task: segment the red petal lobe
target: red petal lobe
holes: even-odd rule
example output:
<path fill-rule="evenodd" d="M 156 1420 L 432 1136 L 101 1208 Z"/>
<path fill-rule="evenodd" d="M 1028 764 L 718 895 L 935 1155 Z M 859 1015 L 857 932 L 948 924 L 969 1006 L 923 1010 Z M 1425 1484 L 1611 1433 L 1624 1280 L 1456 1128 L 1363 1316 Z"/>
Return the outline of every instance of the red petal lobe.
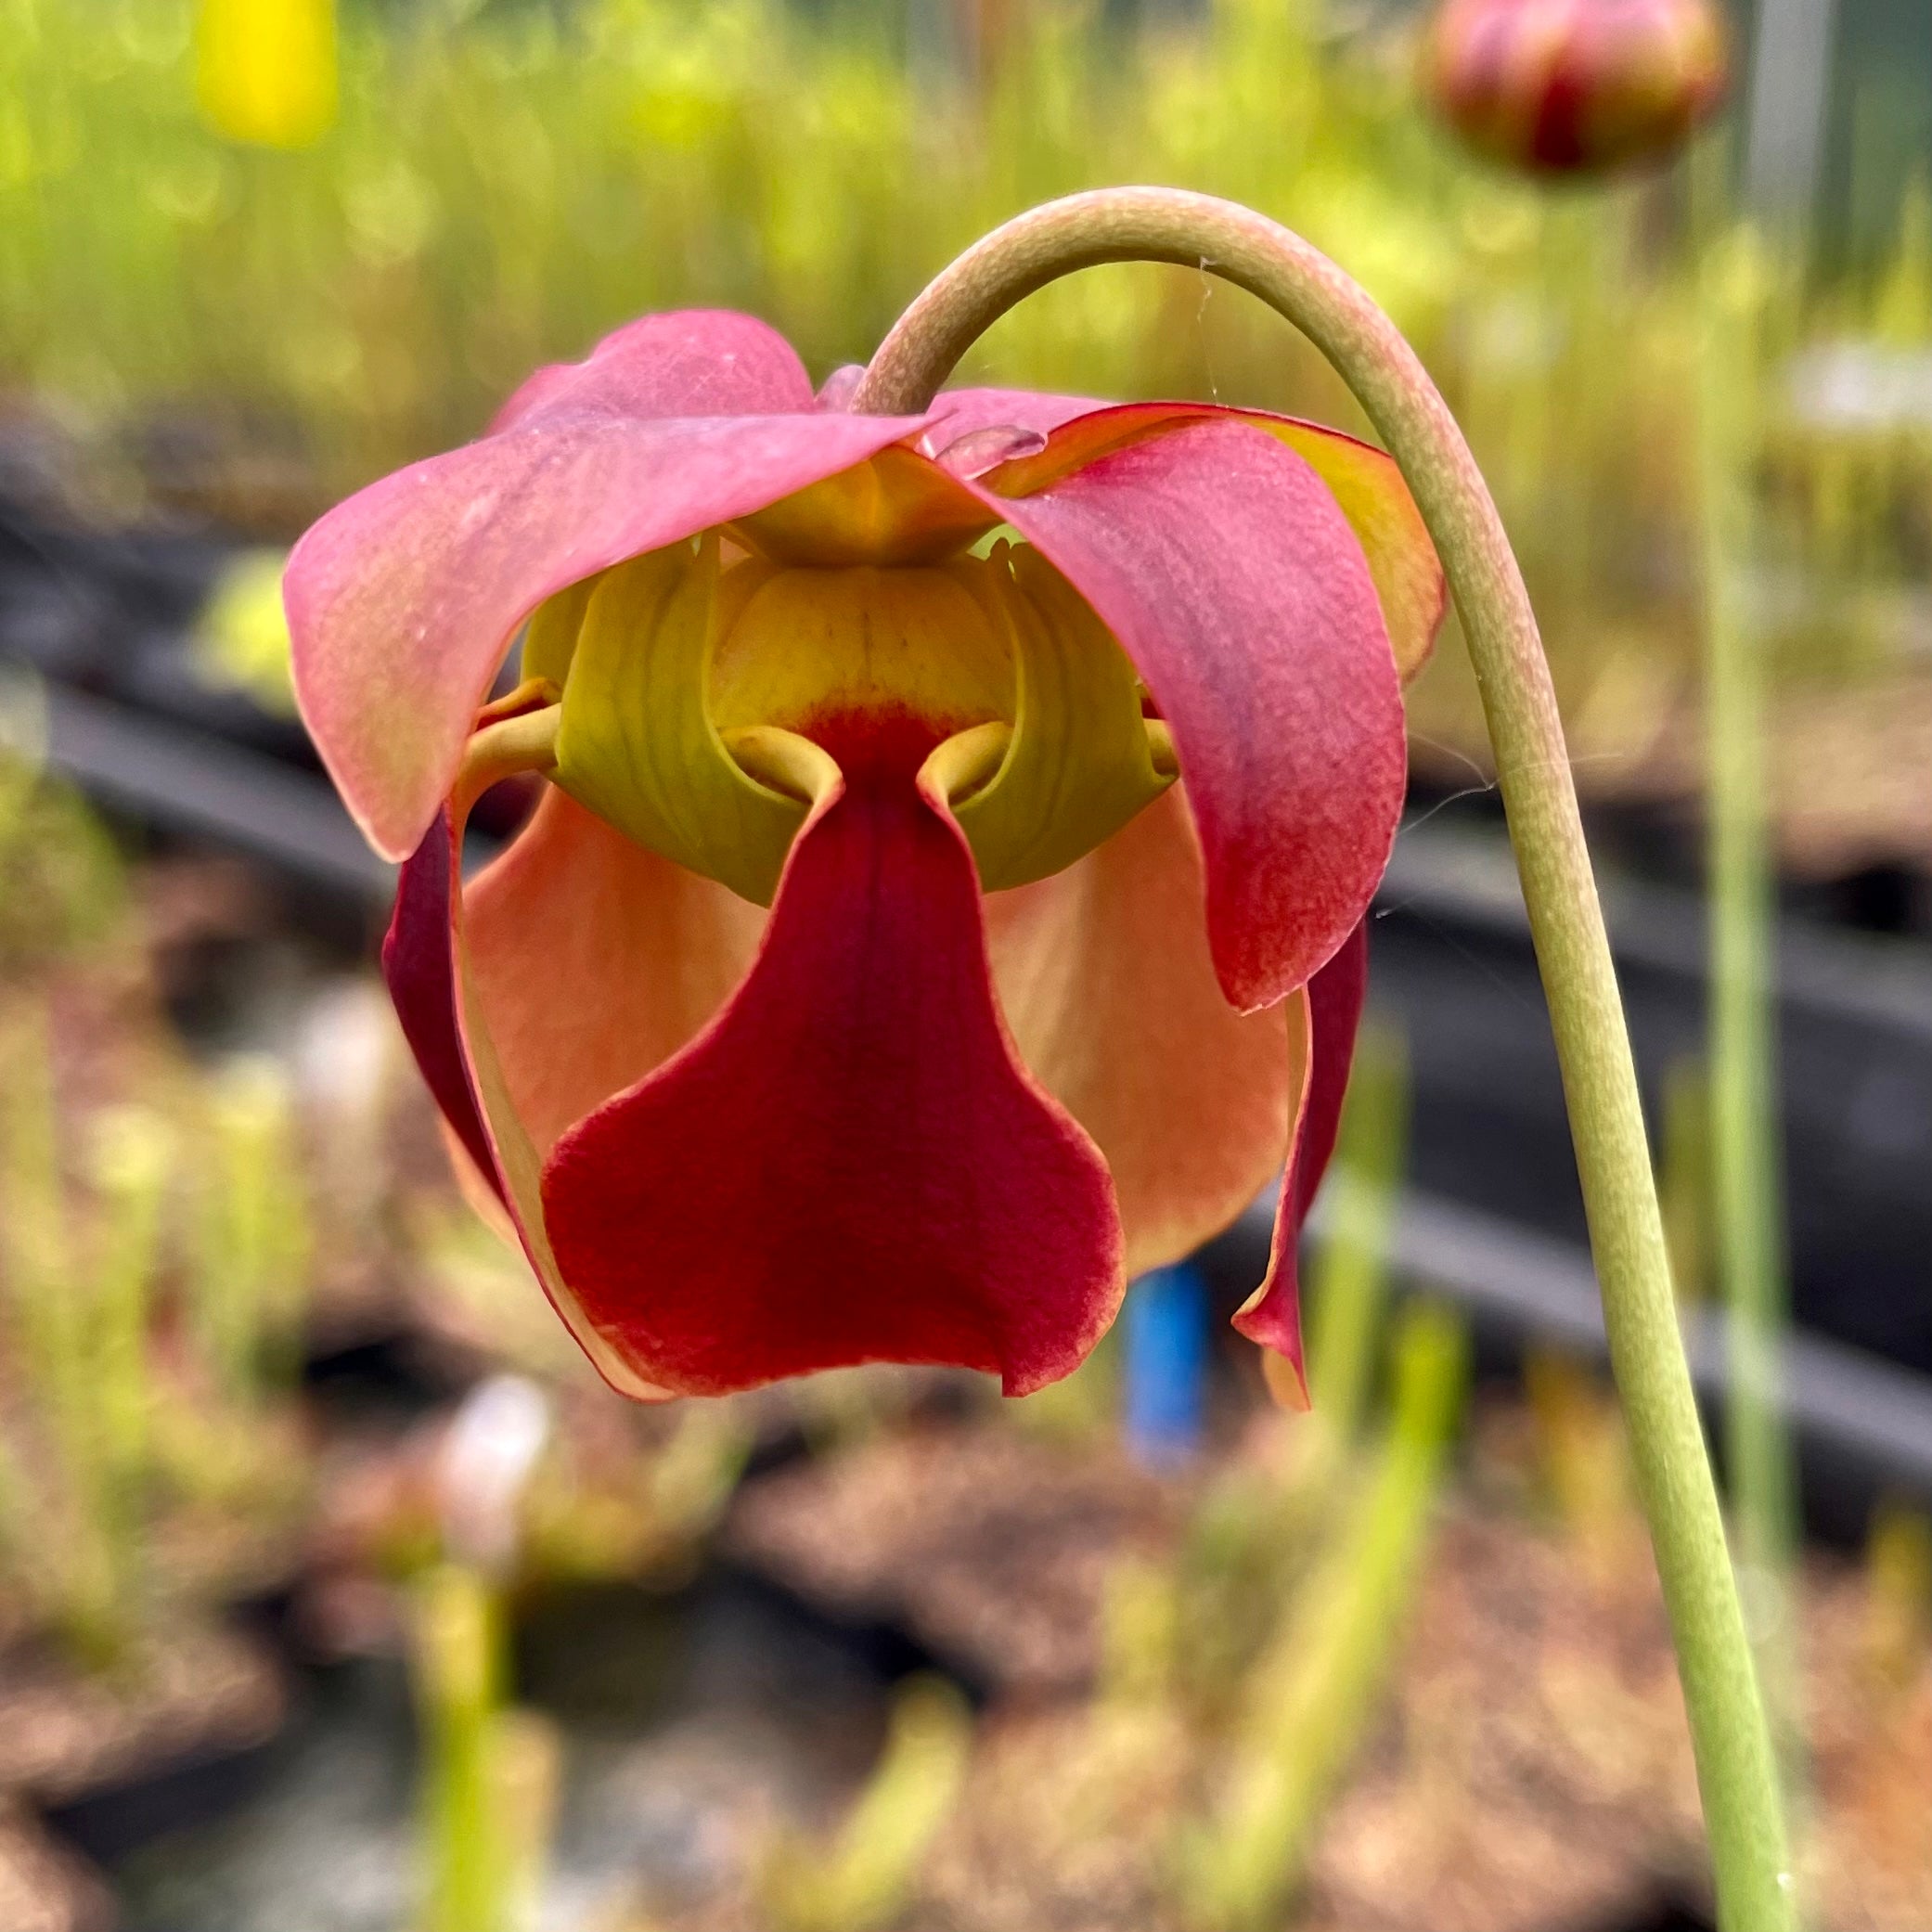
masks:
<path fill-rule="evenodd" d="M 757 960 L 729 1004 L 697 1039 L 664 1066 L 582 1121 L 559 1141 L 544 1174 L 544 1211 L 559 1265 L 583 1311 L 613 1346 L 663 1385 L 686 1393 L 719 1393 L 810 1371 L 870 1360 L 947 1363 L 998 1372 L 1009 1394 L 1023 1394 L 1071 1371 L 1113 1319 L 1123 1285 L 1121 1235 L 1108 1171 L 1090 1140 L 1017 1063 L 992 994 L 973 866 L 962 835 L 906 778 L 855 773 L 814 811 L 792 849 Z"/>

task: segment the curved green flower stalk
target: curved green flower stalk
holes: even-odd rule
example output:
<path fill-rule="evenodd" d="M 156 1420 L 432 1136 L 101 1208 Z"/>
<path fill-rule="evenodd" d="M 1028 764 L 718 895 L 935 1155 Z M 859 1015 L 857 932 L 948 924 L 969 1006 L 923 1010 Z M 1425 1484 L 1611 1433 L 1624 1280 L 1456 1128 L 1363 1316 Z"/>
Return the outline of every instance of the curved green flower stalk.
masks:
<path fill-rule="evenodd" d="M 1445 566 L 1477 675 L 1564 1078 L 1612 1356 L 1678 1655 L 1725 1932 L 1785 1932 L 1795 1912 L 1771 1744 L 1681 1338 L 1630 1049 L 1549 671 L 1526 589 L 1488 491 L 1448 407 L 1401 334 L 1359 286 L 1315 249 L 1263 215 L 1215 198 L 1166 188 L 1128 187 L 1077 194 L 1015 218 L 958 258 L 913 303 L 882 344 L 851 402 L 857 411 L 919 412 L 972 344 L 1011 305 L 1063 274 L 1101 263 L 1147 259 L 1203 267 L 1256 294 L 1305 332 L 1343 375 L 1406 477 Z"/>

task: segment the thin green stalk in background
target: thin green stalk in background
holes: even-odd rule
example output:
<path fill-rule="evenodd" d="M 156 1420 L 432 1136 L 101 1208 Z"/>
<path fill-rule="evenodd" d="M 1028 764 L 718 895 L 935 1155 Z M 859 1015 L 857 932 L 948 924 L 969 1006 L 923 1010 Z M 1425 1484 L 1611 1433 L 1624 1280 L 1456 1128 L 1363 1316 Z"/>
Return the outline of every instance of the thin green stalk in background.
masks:
<path fill-rule="evenodd" d="M 423 1932 L 509 1932 L 506 1852 L 494 1806 L 493 1747 L 503 1706 L 504 1641 L 500 1612 L 491 1587 L 474 1572 L 452 1563 L 429 1570 L 414 1586 L 413 1648 L 422 1738 L 423 1902 L 419 1923 Z"/>
<path fill-rule="evenodd" d="M 44 1480 L 19 1485 L 21 1533 L 26 1530 L 31 1489 L 34 1522 L 45 1524 L 50 1508 L 60 1513 L 65 1533 L 27 1573 L 34 1578 L 42 1607 L 77 1654 L 89 1664 L 109 1665 L 120 1652 L 125 1627 L 89 1357 L 93 1323 L 75 1282 L 70 1202 L 63 1177 L 48 1015 L 43 1004 L 29 999 L 13 1015 L 0 1068 L 0 1259 L 6 1280 L 9 1327 L 42 1410 L 39 1419 L 52 1460 L 36 1472 Z"/>
<path fill-rule="evenodd" d="M 501 1925 L 512 1932 L 523 1932 L 538 1925 L 544 1883 L 549 1870 L 562 1771 L 560 1736 L 556 1723 L 544 1713 L 524 1707 L 499 1711 L 492 1727 L 487 1797 L 496 1842 Z"/>
<path fill-rule="evenodd" d="M 1748 230 L 1720 235 L 1706 209 L 1700 283 L 1699 450 L 1706 594 L 1712 1221 L 1718 1279 L 1728 1311 L 1727 1472 L 1741 1571 L 1747 1583 L 1753 1639 L 1792 1789 L 1801 1773 L 1793 1582 L 1797 1530 L 1792 1449 L 1784 1420 L 1782 1350 L 1787 1321 L 1775 998 L 1775 876 L 1768 827 L 1767 721 L 1768 663 L 1743 597 L 1742 570 L 1750 551 L 1749 406 L 1762 294 L 1762 262 Z"/>
<path fill-rule="evenodd" d="M 1178 1577 L 1166 1567 L 1137 1578 L 1130 1564 L 1114 1581 L 1125 1624 L 1146 1633 L 1165 1591 L 1170 1614 L 1186 1603 L 1185 1629 L 1169 1642 L 1185 1651 L 1194 1688 L 1233 1693 L 1240 1668 L 1300 1566 L 1298 1552 L 1318 1542 L 1352 1504 L 1364 1422 L 1383 1350 L 1389 1269 L 1389 1240 L 1406 1151 L 1408 1101 L 1406 1048 L 1400 1035 L 1371 1020 L 1360 1034 L 1332 1165 L 1324 1183 L 1316 1249 L 1306 1278 L 1308 1384 L 1314 1409 L 1283 1436 L 1274 1456 L 1237 1462 L 1206 1488 L 1191 1513 Z"/>
<path fill-rule="evenodd" d="M 1299 237 L 1248 209 L 1183 190 L 1133 187 L 1072 196 L 1013 219 L 959 257 L 913 303 L 883 341 L 854 397 L 854 406 L 884 414 L 922 410 L 969 346 L 1013 303 L 1073 269 L 1127 260 L 1167 261 L 1204 269 L 1249 290 L 1301 328 L 1347 383 L 1405 476 L 1445 566 L 1476 673 L 1562 1071 L 1614 1367 L 1680 1666 L 1715 1874 L 1721 1932 L 1786 1932 L 1795 1909 L 1773 1754 L 1681 1337 L 1629 1037 L 1547 661 L 1521 574 L 1486 483 L 1447 406 L 1403 336 L 1357 283 Z"/>
<path fill-rule="evenodd" d="M 1326 1800 L 1362 1738 L 1399 1637 L 1466 1374 L 1466 1343 L 1459 1323 L 1442 1308 L 1421 1304 L 1403 1315 L 1394 1343 L 1394 1393 L 1387 1436 L 1349 1520 L 1302 1588 L 1247 1679 L 1243 1700 L 1249 1713 L 1232 1754 L 1223 1806 L 1213 1820 L 1183 1839 L 1180 1880 L 1190 1917 L 1217 1932 L 1256 1932 L 1278 1924 L 1298 1881 Z"/>
<path fill-rule="evenodd" d="M 124 1655 L 136 1616 L 142 1523 L 152 1457 L 153 1387 L 148 1345 L 149 1315 L 174 1151 L 164 1123 L 147 1110 L 122 1106 L 98 1116 L 84 1150 L 91 1199 L 70 1191 L 64 1175 L 45 1009 L 29 1000 L 16 1011 L 0 1057 L 0 1269 L 6 1284 L 6 1326 L 32 1391 L 36 1430 L 47 1453 L 24 1468 L 12 1499 L 17 1535 L 32 1521 L 59 1523 L 59 1537 L 38 1550 L 29 1569 L 44 1610 L 86 1663 L 106 1667 Z M 92 1205 L 88 1240 L 73 1235 L 83 1201 Z"/>
<path fill-rule="evenodd" d="M 307 1205 L 297 1169 L 288 1081 L 272 1061 L 252 1058 L 235 1063 L 213 1083 L 209 1101 L 209 1139 L 197 1236 L 194 1318 L 204 1356 L 225 1397 L 244 1409 L 290 1384 L 297 1364 L 295 1328 L 309 1259 L 310 1231 Z"/>
<path fill-rule="evenodd" d="M 60 1418 L 77 1411 L 84 1392 L 75 1386 L 73 1333 L 80 1320 L 74 1298 L 65 1291 L 69 1269 L 66 1193 L 60 1178 L 58 1119 L 54 1098 L 49 1019 L 43 1004 L 25 999 L 16 1008 L 0 1059 L 0 1269 L 5 1271 L 11 1324 L 37 1383 L 49 1392 Z"/>
<path fill-rule="evenodd" d="M 898 1919 L 908 1904 L 923 1860 L 956 1802 L 968 1766 L 973 1724 L 963 1695 L 944 1679 L 927 1676 L 909 1679 L 896 1694 L 884 1749 L 869 1781 L 830 1845 L 820 1849 L 788 1836 L 776 1846 L 762 1887 L 766 1910 L 784 1932 L 875 1932 Z"/>
<path fill-rule="evenodd" d="M 1660 1099 L 1657 1168 L 1658 1185 L 1674 1285 L 1681 1307 L 1690 1311 L 1707 1301 L 1713 1286 L 1712 1176 L 1712 1096 L 1707 1062 L 1701 1053 L 1681 1056 L 1665 1067 Z"/>
<path fill-rule="evenodd" d="M 417 1932 L 528 1932 L 535 1925 L 549 1855 L 560 1772 L 560 1745 L 554 1724 L 538 1711 L 511 1707 L 506 1585 L 515 1570 L 524 1497 L 550 1431 L 550 1406 L 534 1383 L 499 1373 L 472 1389 L 442 1436 L 435 1486 L 445 1557 L 412 1581 L 412 1659 L 421 1741 L 418 1819 L 421 1874 Z"/>
<path fill-rule="evenodd" d="M 92 1174 L 99 1217 L 89 1325 L 96 1372 L 90 1379 L 101 1450 L 120 1487 L 129 1488 L 140 1481 L 148 1462 L 151 1391 L 148 1353 L 151 1292 L 159 1256 L 163 1201 L 173 1167 L 173 1145 L 165 1123 L 145 1109 L 123 1105 L 93 1123 Z"/>
<path fill-rule="evenodd" d="M 134 1620 L 140 1580 L 148 1485 L 151 1473 L 154 1393 L 148 1352 L 150 1300 L 159 1261 L 162 1208 L 174 1161 L 166 1124 L 147 1109 L 122 1105 L 93 1122 L 89 1173 L 96 1198 L 97 1228 L 84 1324 L 88 1410 L 86 1440 L 76 1447 L 74 1472 L 101 1540 L 102 1644 L 121 1649 Z M 83 1283 L 69 1282 L 59 1291 L 75 1299 Z"/>
<path fill-rule="evenodd" d="M 1359 1039 L 1333 1165 L 1324 1188 L 1322 1239 L 1307 1282 L 1309 1387 L 1316 1413 L 1342 1445 L 1352 1442 L 1359 1430 L 1373 1374 L 1375 1348 L 1387 1284 L 1389 1235 L 1407 1146 L 1408 1089 L 1406 1054 L 1400 1036 L 1371 1024 Z"/>

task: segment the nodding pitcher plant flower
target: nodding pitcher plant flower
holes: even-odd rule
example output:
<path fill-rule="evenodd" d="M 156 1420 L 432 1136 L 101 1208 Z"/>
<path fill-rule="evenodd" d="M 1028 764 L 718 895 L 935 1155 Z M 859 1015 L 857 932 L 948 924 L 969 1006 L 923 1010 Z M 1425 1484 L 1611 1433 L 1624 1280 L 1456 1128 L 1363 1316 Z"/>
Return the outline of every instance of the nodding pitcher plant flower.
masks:
<path fill-rule="evenodd" d="M 1224 1227 L 1285 1167 L 1272 1269 L 1236 1325 L 1299 1369 L 1294 1240 L 1332 1143 L 1364 985 L 1363 918 L 1392 846 L 1406 776 L 1400 681 L 1427 653 L 1445 598 L 1434 550 L 1390 459 L 1332 430 L 1230 408 L 960 389 L 915 417 L 855 414 L 850 370 L 815 396 L 798 357 L 769 328 L 739 314 L 650 316 L 522 386 L 480 442 L 388 476 L 335 509 L 302 540 L 286 584 L 304 717 L 349 807 L 378 851 L 405 863 L 384 963 L 398 1012 L 464 1166 L 506 1214 L 556 1308 L 609 1382 L 635 1396 L 723 1392 L 868 1359 L 966 1365 L 1024 1394 L 1072 1371 L 1111 1322 L 1129 1272 L 1177 1258 Z M 465 816 L 484 788 L 516 771 L 545 779 L 526 829 L 467 887 L 457 865 Z M 521 632 L 519 681 L 489 696 Z"/>

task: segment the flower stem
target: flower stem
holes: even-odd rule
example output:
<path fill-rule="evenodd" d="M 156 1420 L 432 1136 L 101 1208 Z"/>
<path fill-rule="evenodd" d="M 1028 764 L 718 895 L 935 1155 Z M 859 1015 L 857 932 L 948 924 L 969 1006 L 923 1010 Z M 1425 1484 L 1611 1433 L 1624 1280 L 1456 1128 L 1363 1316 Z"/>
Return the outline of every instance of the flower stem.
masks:
<path fill-rule="evenodd" d="M 1407 480 L 1444 564 L 1477 676 L 1562 1070 L 1613 1362 L 1680 1664 L 1724 1932 L 1789 1932 L 1795 1913 L 1771 1747 L 1676 1314 L 1632 1058 L 1549 670 L 1523 581 L 1490 496 L 1453 418 L 1409 344 L 1363 290 L 1317 250 L 1263 215 L 1212 197 L 1157 187 L 1127 187 L 1075 195 L 1016 217 L 966 251 L 925 290 L 885 339 L 850 406 L 882 414 L 921 411 L 977 336 L 1016 302 L 1065 273 L 1101 263 L 1149 259 L 1202 267 L 1255 293 L 1308 335 L 1349 385 Z"/>

